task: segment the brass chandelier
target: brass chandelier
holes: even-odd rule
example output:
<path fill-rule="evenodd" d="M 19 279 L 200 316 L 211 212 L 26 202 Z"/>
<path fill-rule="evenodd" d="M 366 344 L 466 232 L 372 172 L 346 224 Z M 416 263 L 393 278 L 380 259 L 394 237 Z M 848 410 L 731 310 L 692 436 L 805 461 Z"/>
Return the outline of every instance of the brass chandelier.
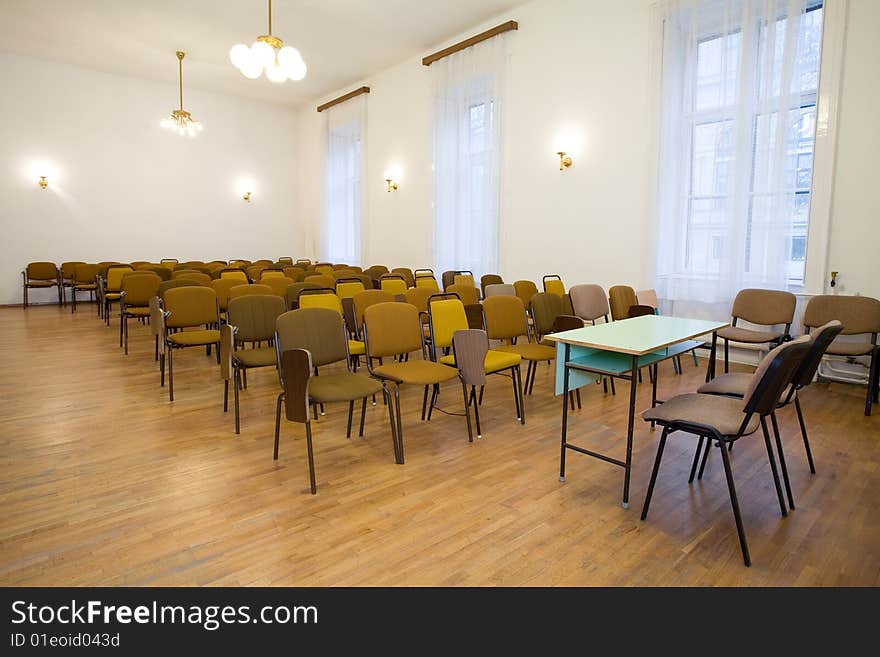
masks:
<path fill-rule="evenodd" d="M 183 51 L 177 51 L 176 54 L 179 61 L 179 92 L 180 108 L 172 111 L 171 114 L 160 122 L 161 127 L 177 132 L 180 136 L 187 135 L 192 137 L 202 130 L 202 124 L 192 118 L 191 114 L 183 108 L 182 64 L 185 54 Z"/>
<path fill-rule="evenodd" d="M 297 81 L 303 79 L 307 72 L 307 67 L 298 50 L 290 46 L 285 46 L 280 38 L 272 34 L 272 0 L 268 0 L 268 34 L 257 37 L 256 41 L 249 47 L 242 43 L 234 45 L 231 49 L 229 54 L 231 63 L 246 77 L 250 79 L 257 79 L 265 71 L 266 78 L 275 83 L 282 83 L 288 79 Z"/>

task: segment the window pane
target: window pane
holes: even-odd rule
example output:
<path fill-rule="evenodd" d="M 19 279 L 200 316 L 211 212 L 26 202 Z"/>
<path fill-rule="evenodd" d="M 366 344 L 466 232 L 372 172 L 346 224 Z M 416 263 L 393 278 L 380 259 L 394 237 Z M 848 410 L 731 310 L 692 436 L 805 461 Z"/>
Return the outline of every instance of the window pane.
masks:
<path fill-rule="evenodd" d="M 697 48 L 697 73 L 695 107 L 697 111 L 720 107 L 732 102 L 735 94 L 741 35 L 735 32 L 727 36 L 708 39 L 700 42 Z"/>

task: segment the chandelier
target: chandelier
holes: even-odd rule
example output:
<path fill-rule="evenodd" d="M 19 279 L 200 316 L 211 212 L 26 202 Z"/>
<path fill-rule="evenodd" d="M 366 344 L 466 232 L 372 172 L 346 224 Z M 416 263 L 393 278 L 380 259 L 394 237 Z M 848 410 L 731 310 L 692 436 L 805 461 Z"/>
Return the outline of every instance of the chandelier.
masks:
<path fill-rule="evenodd" d="M 160 122 L 160 126 L 167 129 L 178 132 L 179 135 L 185 135 L 193 136 L 202 129 L 201 123 L 193 119 L 190 113 L 183 109 L 182 70 L 182 62 L 185 56 L 184 51 L 177 51 L 176 54 L 179 61 L 179 90 L 180 108 L 172 111 L 171 114 Z"/>
<path fill-rule="evenodd" d="M 272 34 L 272 0 L 268 0 L 268 34 L 257 37 L 256 41 L 249 47 L 244 44 L 237 44 L 230 49 L 230 61 L 246 78 L 255 79 L 260 77 L 264 70 L 267 78 L 274 83 L 281 83 L 289 79 L 297 81 L 302 79 L 306 76 L 307 68 L 298 49 L 289 46 L 285 46 L 282 40 Z"/>

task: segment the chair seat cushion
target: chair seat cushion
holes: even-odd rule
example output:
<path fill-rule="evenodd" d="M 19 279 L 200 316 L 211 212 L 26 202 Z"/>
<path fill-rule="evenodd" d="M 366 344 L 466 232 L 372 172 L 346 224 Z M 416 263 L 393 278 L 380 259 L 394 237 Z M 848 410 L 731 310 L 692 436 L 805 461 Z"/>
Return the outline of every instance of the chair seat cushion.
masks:
<path fill-rule="evenodd" d="M 27 285 L 29 287 L 51 287 L 57 285 L 57 281 L 53 280 L 28 280 Z"/>
<path fill-rule="evenodd" d="M 234 357 L 239 363 L 245 367 L 253 367 L 276 366 L 276 352 L 274 347 L 262 347 L 264 348 L 244 349 L 239 349 L 234 352 Z"/>
<path fill-rule="evenodd" d="M 697 393 L 720 395 L 726 395 L 743 397 L 754 375 L 749 373 L 729 373 L 718 376 L 710 382 L 704 384 L 697 389 Z"/>
<path fill-rule="evenodd" d="M 348 342 L 349 354 L 353 356 L 364 355 L 365 353 L 365 346 L 363 341 L 349 339 Z"/>
<path fill-rule="evenodd" d="M 106 292 L 105 295 L 105 299 L 109 301 L 113 301 L 118 300 L 121 298 L 121 293 L 115 292 Z"/>
<path fill-rule="evenodd" d="M 220 342 L 220 332 L 216 330 L 199 329 L 199 330 L 180 331 L 175 333 L 169 333 L 167 339 L 170 343 L 181 346 L 187 346 L 206 345 Z"/>
<path fill-rule="evenodd" d="M 518 354 L 493 350 L 489 350 L 486 355 L 484 362 L 484 370 L 487 374 L 496 372 L 519 365 L 522 357 Z M 456 366 L 455 358 L 453 354 L 439 358 L 439 362 L 447 365 Z"/>
<path fill-rule="evenodd" d="M 719 330 L 717 333 L 718 337 L 727 339 L 736 342 L 755 344 L 770 342 L 777 340 L 783 336 L 783 332 L 765 331 L 761 331 L 737 327 L 729 326 Z"/>
<path fill-rule="evenodd" d="M 125 311 L 126 315 L 132 316 L 145 317 L 150 315 L 150 307 L 132 306 L 126 306 Z"/>
<path fill-rule="evenodd" d="M 493 348 L 494 350 L 519 354 L 523 359 L 533 361 L 551 361 L 555 359 L 556 353 L 556 348 L 534 343 L 523 343 L 525 344 L 507 345 L 501 345 Z"/>
<path fill-rule="evenodd" d="M 96 283 L 78 283 L 73 286 L 75 291 L 94 290 L 98 289 Z"/>
<path fill-rule="evenodd" d="M 353 373 L 343 372 L 334 374 L 322 374 L 311 378 L 309 385 L 309 395 L 315 402 L 325 402 L 346 401 L 360 399 L 382 392 L 382 384 L 378 381 L 369 377 Z"/>
<path fill-rule="evenodd" d="M 373 372 L 381 378 L 389 379 L 399 383 L 421 385 L 426 385 L 443 382 L 458 377 L 457 370 L 436 362 L 421 360 L 411 360 L 406 362 L 396 362 L 383 365 L 373 368 Z"/>
<path fill-rule="evenodd" d="M 661 423 L 673 423 L 696 424 L 713 427 L 721 434 L 727 436 L 736 435 L 744 418 L 742 399 L 716 395 L 689 393 L 676 396 L 662 404 L 641 414 L 644 420 L 655 420 Z M 752 433 L 759 427 L 759 417 L 753 414 L 743 435 Z"/>
<path fill-rule="evenodd" d="M 867 355 L 871 353 L 873 346 L 870 342 L 857 342 L 843 341 L 835 339 L 828 348 L 826 353 L 832 355 L 855 356 Z"/>

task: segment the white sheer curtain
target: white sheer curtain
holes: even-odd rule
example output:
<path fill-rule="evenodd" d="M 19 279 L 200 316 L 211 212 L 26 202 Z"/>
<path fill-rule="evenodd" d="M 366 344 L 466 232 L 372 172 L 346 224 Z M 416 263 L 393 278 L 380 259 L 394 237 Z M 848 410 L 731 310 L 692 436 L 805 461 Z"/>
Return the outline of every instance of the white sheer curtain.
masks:
<path fill-rule="evenodd" d="M 366 94 L 324 110 L 326 129 L 325 185 L 324 202 L 324 223 L 321 235 L 321 258 L 336 263 L 359 264 L 361 256 L 361 229 L 362 197 L 361 186 L 364 157 L 363 133 L 366 122 Z"/>
<path fill-rule="evenodd" d="M 681 315 L 725 318 L 736 293 L 744 287 L 797 288 L 803 278 L 811 179 L 822 21 L 821 3 L 816 0 L 670 0 L 660 5 L 660 26 L 663 35 L 656 286 L 665 310 Z"/>
<path fill-rule="evenodd" d="M 434 265 L 438 273 L 447 270 L 471 270 L 477 275 L 497 272 L 499 232 L 501 152 L 501 128 L 504 98 L 507 35 L 501 35 L 451 55 L 430 65 L 434 81 L 434 222 L 433 247 Z"/>

